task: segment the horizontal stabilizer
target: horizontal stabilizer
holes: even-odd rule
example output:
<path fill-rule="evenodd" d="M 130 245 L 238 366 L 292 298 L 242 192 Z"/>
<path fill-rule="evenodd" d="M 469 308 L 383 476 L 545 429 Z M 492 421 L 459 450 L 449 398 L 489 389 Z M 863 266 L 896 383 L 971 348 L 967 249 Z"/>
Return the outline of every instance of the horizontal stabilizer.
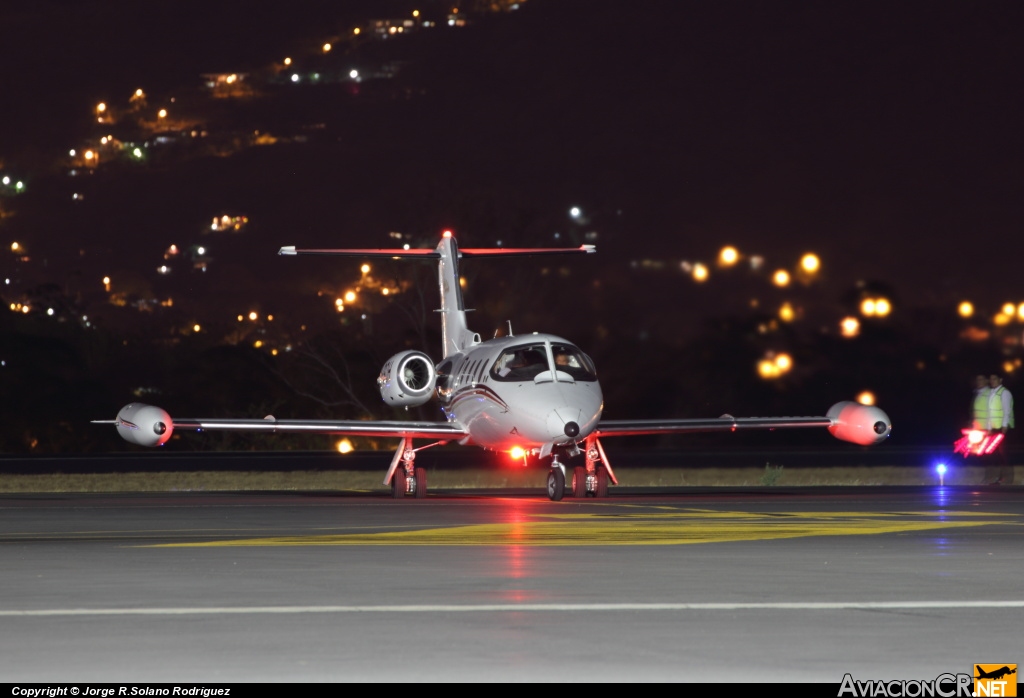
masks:
<path fill-rule="evenodd" d="M 437 249 L 299 249 L 294 246 L 280 247 L 279 255 L 287 256 L 308 255 L 335 256 L 436 259 L 441 256 Z M 575 254 L 591 254 L 596 252 L 595 245 L 583 245 L 577 248 L 467 248 L 459 250 L 459 257 L 508 256 L 533 256 Z"/>

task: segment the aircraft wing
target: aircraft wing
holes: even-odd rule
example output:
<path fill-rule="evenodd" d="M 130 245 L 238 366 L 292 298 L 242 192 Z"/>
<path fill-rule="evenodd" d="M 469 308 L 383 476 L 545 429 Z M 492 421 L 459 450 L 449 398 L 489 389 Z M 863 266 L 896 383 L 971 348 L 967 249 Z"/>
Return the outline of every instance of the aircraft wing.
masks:
<path fill-rule="evenodd" d="M 725 415 L 717 418 L 641 420 L 603 420 L 599 422 L 595 433 L 603 437 L 638 435 L 667 434 L 760 429 L 771 429 L 801 427 L 832 427 L 832 420 L 826 417 L 736 418 Z"/>
<path fill-rule="evenodd" d="M 468 436 L 468 432 L 456 423 L 440 422 L 336 420 L 313 420 L 277 419 L 271 416 L 261 419 L 189 418 L 173 418 L 161 408 L 140 403 L 131 403 L 120 410 L 115 420 L 97 420 L 93 423 L 113 423 L 124 440 L 144 446 L 158 446 L 169 440 L 174 430 L 219 431 L 247 431 L 265 433 L 311 433 L 422 439 L 457 440 Z"/>
<path fill-rule="evenodd" d="M 456 439 L 469 435 L 464 429 L 454 424 L 443 422 L 376 421 L 346 420 L 297 420 L 268 418 L 262 419 L 211 419 L 177 418 L 172 421 L 174 429 L 205 431 L 209 430 L 254 431 L 268 433 L 311 433 L 365 436 Z"/>
<path fill-rule="evenodd" d="M 600 437 L 728 431 L 824 427 L 836 438 L 865 446 L 879 443 L 889 436 L 891 431 L 891 421 L 884 411 L 878 408 L 849 401 L 838 402 L 830 408 L 825 416 L 759 417 L 738 418 L 723 414 L 720 418 L 639 420 L 600 420 L 594 433 Z"/>

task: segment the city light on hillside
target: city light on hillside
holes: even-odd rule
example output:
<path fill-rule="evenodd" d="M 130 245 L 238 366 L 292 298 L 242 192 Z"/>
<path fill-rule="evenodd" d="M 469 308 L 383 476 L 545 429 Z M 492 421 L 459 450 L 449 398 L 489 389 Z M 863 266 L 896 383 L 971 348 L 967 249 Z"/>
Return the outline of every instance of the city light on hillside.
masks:
<path fill-rule="evenodd" d="M 725 266 L 730 266 L 736 263 L 739 258 L 739 254 L 735 247 L 727 246 L 720 251 L 719 258 L 720 263 Z"/>
<path fill-rule="evenodd" d="M 255 311 L 250 311 L 248 315 L 248 319 L 251 321 L 256 321 L 258 318 L 258 313 Z"/>
<path fill-rule="evenodd" d="M 809 274 L 814 274 L 820 269 L 820 261 L 816 254 L 808 253 L 801 258 L 800 265 L 803 271 Z"/>
<path fill-rule="evenodd" d="M 370 265 L 366 264 L 363 264 L 360 268 L 360 270 L 364 275 L 370 273 L 371 269 Z"/>
<path fill-rule="evenodd" d="M 958 309 L 958 313 L 961 317 L 966 318 L 973 316 L 974 312 L 974 307 L 972 303 L 968 301 L 964 301 L 959 304 Z"/>
<path fill-rule="evenodd" d="M 780 269 L 775 272 L 773 276 L 773 282 L 776 286 L 783 287 L 787 286 L 790 282 L 790 274 L 785 270 Z"/>
<path fill-rule="evenodd" d="M 1015 315 L 1017 310 L 1015 304 L 1008 302 L 1003 305 L 1001 310 L 1003 314 L 1010 316 Z"/>
<path fill-rule="evenodd" d="M 292 63 L 292 59 L 289 57 L 285 57 L 282 63 L 286 66 L 290 66 Z"/>
<path fill-rule="evenodd" d="M 160 109 L 158 112 L 158 118 L 163 119 L 167 117 L 168 113 L 166 109 Z"/>
<path fill-rule="evenodd" d="M 693 266 L 692 276 L 696 282 L 703 282 L 708 278 L 709 274 L 707 267 L 704 264 L 698 263 Z"/>
<path fill-rule="evenodd" d="M 1002 326 L 1007 325 L 1012 320 L 1012 316 L 1001 312 L 994 317 L 993 321 L 995 325 Z"/>
<path fill-rule="evenodd" d="M 757 367 L 759 375 L 765 379 L 773 379 L 778 378 L 792 369 L 793 365 L 792 357 L 788 354 L 782 353 L 773 356 L 770 351 L 767 356 L 758 362 Z"/>
<path fill-rule="evenodd" d="M 844 318 L 840 323 L 841 336 L 849 338 L 855 337 L 859 334 L 860 324 L 856 317 L 849 316 Z"/>
<path fill-rule="evenodd" d="M 780 308 L 779 313 L 779 318 L 785 322 L 791 322 L 795 317 L 795 312 L 792 306 L 789 302 L 785 302 Z"/>
<path fill-rule="evenodd" d="M 361 33 L 361 29 L 358 27 L 357 27 L 353 29 L 353 33 L 354 35 L 358 35 Z"/>
<path fill-rule="evenodd" d="M 350 440 L 345 437 L 337 442 L 336 449 L 339 453 L 344 454 L 350 453 L 354 450 L 353 446 Z"/>
<path fill-rule="evenodd" d="M 323 53 L 328 53 L 332 50 L 332 46 L 330 42 L 322 44 L 322 49 Z"/>
<path fill-rule="evenodd" d="M 866 298 L 861 301 L 860 308 L 861 314 L 869 317 L 873 316 L 884 317 L 890 314 L 892 306 L 889 300 L 885 298 Z"/>
<path fill-rule="evenodd" d="M 21 247 L 20 243 L 15 241 L 16 242 L 12 242 L 10 247 L 11 251 L 15 252 L 20 251 Z"/>
<path fill-rule="evenodd" d="M 350 290 L 345 293 L 344 298 L 345 302 L 351 303 L 355 301 L 356 297 L 356 293 Z"/>
<path fill-rule="evenodd" d="M 106 292 L 110 292 L 111 288 L 111 279 L 109 276 L 105 276 L 102 280 L 103 285 Z"/>
<path fill-rule="evenodd" d="M 863 405 L 869 406 L 873 406 L 876 401 L 875 395 L 870 391 L 866 390 L 858 394 L 856 398 L 857 402 Z"/>
<path fill-rule="evenodd" d="M 194 324 L 192 328 L 194 333 L 199 333 L 201 330 L 201 325 L 197 323 L 195 324 Z"/>

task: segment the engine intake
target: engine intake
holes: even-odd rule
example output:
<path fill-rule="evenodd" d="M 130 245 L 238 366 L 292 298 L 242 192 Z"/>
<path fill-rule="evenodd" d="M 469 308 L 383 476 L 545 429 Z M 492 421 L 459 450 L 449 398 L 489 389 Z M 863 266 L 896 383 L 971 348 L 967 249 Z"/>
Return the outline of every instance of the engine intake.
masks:
<path fill-rule="evenodd" d="M 844 401 L 833 405 L 827 413 L 827 417 L 832 421 L 832 425 L 827 428 L 836 438 L 861 445 L 871 445 L 879 443 L 888 437 L 891 431 L 891 421 L 884 411 L 876 407 L 864 405 L 850 401 Z"/>
<path fill-rule="evenodd" d="M 377 380 L 382 398 L 387 404 L 400 407 L 418 406 L 426 403 L 431 398 L 436 380 L 435 366 L 429 356 L 422 352 L 409 350 L 392 356 L 385 364 Z"/>
<path fill-rule="evenodd" d="M 173 433 L 173 421 L 167 412 L 160 408 L 140 403 L 130 403 L 119 411 L 116 421 L 116 428 L 119 435 L 128 442 L 143 446 L 151 447 L 162 445 L 170 439 Z"/>

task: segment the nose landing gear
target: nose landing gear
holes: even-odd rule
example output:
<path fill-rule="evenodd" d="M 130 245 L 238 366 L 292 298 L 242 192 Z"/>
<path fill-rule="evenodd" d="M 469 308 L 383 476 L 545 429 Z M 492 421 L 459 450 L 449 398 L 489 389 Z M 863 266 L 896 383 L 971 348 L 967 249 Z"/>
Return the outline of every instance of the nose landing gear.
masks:
<path fill-rule="evenodd" d="M 618 484 L 603 448 L 597 438 L 592 436 L 587 438 L 585 450 L 586 466 L 576 466 L 572 472 L 571 479 L 567 481 L 565 467 L 558 459 L 557 454 L 552 457 L 552 465 L 547 478 L 547 490 L 549 498 L 554 502 L 563 499 L 567 485 L 572 496 L 579 498 L 592 497 L 601 498 L 608 497 L 609 483 Z"/>

